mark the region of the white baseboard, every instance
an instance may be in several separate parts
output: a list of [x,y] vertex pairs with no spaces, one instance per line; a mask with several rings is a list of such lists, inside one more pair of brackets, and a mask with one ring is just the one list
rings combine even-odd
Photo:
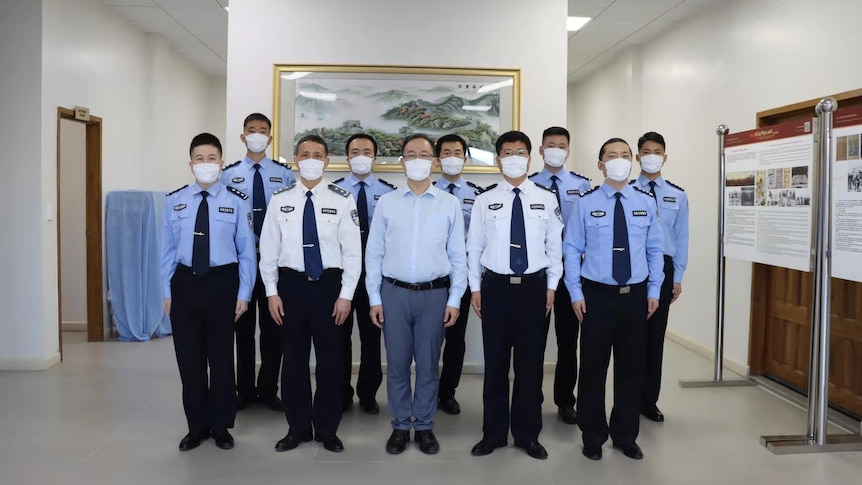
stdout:
[[[666,338],[710,360],[714,360],[715,356],[714,350],[706,347],[667,329]],[[740,363],[726,358],[724,360],[724,367],[742,377],[748,377],[750,368],[747,364]]]
[[15,371],[41,371],[46,370],[60,363],[61,360],[59,352],[45,359],[35,358],[0,358],[0,370]]
[[87,327],[87,322],[73,321],[62,321],[62,331],[67,332],[87,332],[88,328]]

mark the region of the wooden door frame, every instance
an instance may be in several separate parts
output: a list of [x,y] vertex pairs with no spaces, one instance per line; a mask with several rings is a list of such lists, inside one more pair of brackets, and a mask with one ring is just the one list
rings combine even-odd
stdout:
[[[754,263],[752,273],[749,352],[749,374],[753,376],[763,375],[766,338],[766,327],[767,309],[766,292],[770,283],[768,275],[768,265]],[[815,117],[815,107],[823,99],[822,97],[756,113],[756,127],[760,128],[808,116]],[[862,88],[832,95],[839,103],[840,108],[843,101],[852,101],[852,104],[862,104]]]
[[61,144],[61,121],[65,119],[85,124],[86,151],[85,162],[85,225],[87,233],[86,242],[86,266],[87,338],[88,342],[103,341],[104,336],[102,235],[102,119],[91,115],[88,121],[76,120],[74,110],[58,106],[57,114],[57,196],[56,211],[57,231],[58,319],[60,350],[62,361],[62,290],[60,229],[61,205],[60,190],[62,182],[60,178]]

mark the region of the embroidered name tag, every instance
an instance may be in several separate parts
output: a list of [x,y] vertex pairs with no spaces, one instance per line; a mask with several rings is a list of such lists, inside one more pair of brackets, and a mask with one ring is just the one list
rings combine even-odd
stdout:
[[567,191],[567,195],[578,195],[579,193],[579,191],[575,189],[570,189],[568,190]]
[[175,211],[180,211],[186,208],[188,206],[185,204],[179,204],[173,207],[174,212]]
[[280,208],[281,212],[285,213],[289,213],[294,211],[295,210],[294,206],[290,206],[289,205],[285,206],[281,206]]
[[590,212],[590,216],[598,218],[603,217],[607,214],[606,213],[605,211],[598,210]]
[[472,205],[473,203],[474,205],[475,201],[474,199],[469,199],[465,198],[464,200],[463,198],[463,203]]
[[530,204],[531,211],[532,210],[544,210],[545,208],[544,204]]
[[321,213],[323,214],[336,215],[337,213],[337,209],[331,208],[321,208]]
[[676,198],[674,197],[664,197],[663,200],[665,202],[671,202],[675,203],[676,202]]
[[234,212],[234,208],[230,207],[219,207],[219,211],[220,213],[224,213],[233,214]]
[[633,216],[642,217],[646,217],[648,214],[649,213],[645,210],[636,210],[631,212]]
[[283,178],[279,177],[271,177],[269,178],[270,182],[279,183],[283,183]]
[[380,194],[376,194],[375,196],[374,194],[374,199],[375,201],[380,199],[381,195]]
[[233,183],[241,183],[245,181],[245,178],[243,177],[235,177],[230,181]]
[[493,203],[495,204],[491,204],[487,207],[491,210],[498,210],[502,208],[504,204],[500,203]]

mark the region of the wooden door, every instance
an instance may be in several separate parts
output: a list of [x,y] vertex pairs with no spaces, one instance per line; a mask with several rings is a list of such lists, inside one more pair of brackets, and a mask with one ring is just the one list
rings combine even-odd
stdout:
[[[752,283],[752,309],[750,351],[751,374],[769,377],[799,391],[807,394],[809,373],[813,274],[759,264],[754,264]],[[862,416],[862,284],[833,278],[831,287],[832,291],[829,375],[829,400],[831,405],[858,417]],[[818,99],[758,113],[758,128],[792,120],[812,117]],[[839,108],[862,103],[862,89],[833,96],[839,101]]]

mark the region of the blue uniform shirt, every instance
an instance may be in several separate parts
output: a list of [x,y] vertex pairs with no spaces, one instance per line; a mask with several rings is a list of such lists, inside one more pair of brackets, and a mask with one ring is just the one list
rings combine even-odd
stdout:
[[335,184],[349,191],[356,201],[360,187],[360,182],[365,182],[366,201],[369,221],[369,228],[371,223],[377,203],[381,196],[387,193],[394,191],[396,187],[388,182],[378,178],[372,173],[363,180],[358,179],[352,172],[348,177],[339,179],[333,182]]
[[[566,223],[563,244],[565,271],[565,283],[574,303],[584,299],[581,277],[600,283],[617,286],[618,282],[613,277],[613,230],[616,199],[614,195],[617,190],[605,183],[583,194],[573,209],[569,219]],[[649,195],[627,184],[620,192],[628,229],[629,249],[631,260],[631,276],[627,284],[636,284],[648,279],[647,298],[658,299],[664,277],[663,244],[663,232],[658,222],[655,200]]]
[[[208,199],[210,238],[210,267],[239,263],[240,284],[237,300],[250,301],[253,287],[255,283],[257,262],[251,212],[245,200],[246,195],[235,190],[230,190],[219,182],[207,189]],[[161,235],[161,255],[160,272],[163,288],[164,298],[171,298],[171,280],[175,272],[177,264],[192,266],[193,238],[198,209],[202,199],[200,193],[203,189],[196,183],[168,194],[166,203]]]
[[[660,176],[655,179],[655,192],[660,221],[664,230],[664,254],[673,258],[674,274],[674,283],[681,283],[685,271],[687,266],[689,237],[689,210],[687,196],[683,189],[665,180]],[[650,180],[642,174],[635,180],[630,182],[648,193],[650,189],[649,184]]]
[[458,199],[461,205],[465,226],[465,235],[470,223],[470,219],[476,196],[484,190],[482,188],[460,177],[454,182],[450,182],[442,177],[433,184],[442,191],[448,192],[448,187],[450,183],[454,183],[453,195]]
[[458,308],[467,287],[467,261],[463,218],[460,204],[455,197],[431,185],[423,195],[417,195],[406,186],[381,197],[377,213],[369,228],[369,236],[366,249],[366,287],[371,306],[382,304],[380,293],[383,276],[409,283],[427,282],[449,275],[451,280],[447,306]]
[[[224,168],[220,177],[221,183],[234,188],[248,195],[247,203],[249,212],[253,210],[253,185],[255,173],[254,162],[246,156],[243,161],[238,161]],[[274,191],[290,185],[294,180],[293,172],[289,167],[276,162],[265,156],[260,162],[260,171],[263,181],[265,201],[264,206],[268,206]]]
[[546,166],[541,172],[537,172],[529,176],[530,180],[546,187],[551,188],[553,182],[550,178],[555,175],[558,177],[557,184],[559,191],[559,200],[561,207],[563,222],[567,221],[573,206],[577,201],[581,193],[587,192],[590,188],[589,179],[581,175],[571,171],[561,170],[556,174],[552,174]]

